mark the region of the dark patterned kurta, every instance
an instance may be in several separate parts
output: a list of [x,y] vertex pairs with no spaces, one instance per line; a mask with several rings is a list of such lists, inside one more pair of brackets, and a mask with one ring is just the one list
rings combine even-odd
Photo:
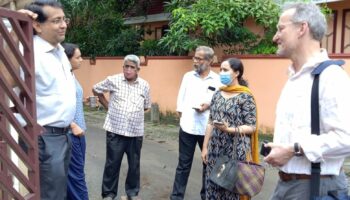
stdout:
[[[244,150],[244,144],[246,151],[250,149],[250,139],[249,135],[244,138],[237,138],[237,146],[233,148],[233,142],[234,134],[228,134],[219,130],[214,127],[208,147],[208,162],[206,170],[206,200],[238,200],[239,196],[236,194],[222,188],[209,180],[208,178],[218,157],[221,153],[230,157],[233,158],[235,157],[234,153],[236,153],[236,158],[240,160],[245,160],[246,156],[246,152]],[[245,93],[241,93],[236,96],[227,99],[223,97],[219,91],[213,95],[210,110],[210,120],[224,121],[228,123],[229,127],[235,127],[243,125],[250,125],[255,127],[256,123],[256,106],[253,97],[250,95]]]

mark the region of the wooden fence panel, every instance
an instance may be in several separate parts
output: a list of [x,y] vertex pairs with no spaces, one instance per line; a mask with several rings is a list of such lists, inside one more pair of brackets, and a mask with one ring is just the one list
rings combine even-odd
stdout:
[[[34,55],[33,54],[33,32],[31,18],[18,13],[0,7],[0,65],[1,69],[0,78],[0,199],[39,200],[40,196],[39,170],[38,149],[37,139],[39,131],[39,127],[36,122],[35,91]],[[12,83],[7,77],[11,76],[15,83]]]

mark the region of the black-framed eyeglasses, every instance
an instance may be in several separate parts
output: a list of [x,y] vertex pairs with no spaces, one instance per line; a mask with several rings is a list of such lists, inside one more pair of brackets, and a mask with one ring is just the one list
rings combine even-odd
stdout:
[[206,60],[205,58],[202,58],[194,56],[193,58],[192,56],[193,61],[201,61],[199,62]]
[[57,19],[49,20],[49,22],[55,25],[61,25],[63,22],[67,24],[67,26],[70,22],[70,18],[55,18]]

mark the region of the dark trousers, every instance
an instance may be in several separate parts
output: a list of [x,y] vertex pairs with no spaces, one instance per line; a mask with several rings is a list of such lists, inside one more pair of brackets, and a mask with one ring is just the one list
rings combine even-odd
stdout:
[[71,145],[69,137],[66,133],[59,133],[57,132],[53,133],[47,132],[38,137],[39,156],[40,174],[41,200],[65,200],[67,192],[67,181],[68,167],[70,160],[70,155]]
[[88,200],[88,192],[85,179],[85,175],[84,171],[85,161],[86,141],[85,136],[76,136],[71,133],[69,135],[72,142],[71,157],[71,158],[68,171],[68,176],[67,199],[70,200]]
[[128,171],[125,184],[125,190],[128,197],[137,196],[139,192],[140,188],[140,160],[141,152],[143,137],[127,137],[112,133],[107,131],[106,136],[106,160],[103,177],[102,190],[102,198],[109,196],[113,198],[117,196],[120,168],[124,153],[126,153],[127,157],[128,165]]
[[[170,200],[183,200],[184,198],[186,188],[191,169],[195,150],[197,143],[202,151],[204,136],[199,135],[195,135],[189,134],[185,132],[180,128],[179,135],[179,158],[178,165],[176,171],[172,194],[171,193]],[[206,165],[203,164],[202,179],[202,187],[200,193],[201,199],[204,200],[205,198],[205,169]]]

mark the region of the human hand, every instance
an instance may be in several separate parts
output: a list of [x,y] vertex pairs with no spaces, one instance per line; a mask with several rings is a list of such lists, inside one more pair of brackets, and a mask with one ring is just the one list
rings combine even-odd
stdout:
[[291,146],[278,144],[272,143],[269,143],[265,144],[265,147],[271,147],[271,151],[264,159],[265,162],[270,164],[274,167],[280,167],[286,164],[294,155],[294,148]]
[[203,104],[200,104],[202,112],[203,112],[209,109],[210,105],[211,104],[205,103],[201,103]]
[[18,12],[26,15],[34,20],[37,19],[38,15],[35,13],[29,10],[25,9],[21,9],[16,12]]
[[228,123],[226,122],[218,121],[214,120],[213,123],[214,127],[224,132],[229,132],[227,131],[228,129]]
[[179,118],[181,118],[182,114],[182,112],[177,112]]
[[84,135],[84,132],[76,123],[72,122],[70,126],[72,131],[73,135],[77,136],[81,136]]
[[198,106],[194,106],[193,109],[197,112],[201,113],[205,111],[209,108],[210,105],[205,103],[203,103]]
[[206,165],[208,163],[208,159],[207,158],[208,152],[207,148],[203,147],[202,149],[201,156],[202,160]]

